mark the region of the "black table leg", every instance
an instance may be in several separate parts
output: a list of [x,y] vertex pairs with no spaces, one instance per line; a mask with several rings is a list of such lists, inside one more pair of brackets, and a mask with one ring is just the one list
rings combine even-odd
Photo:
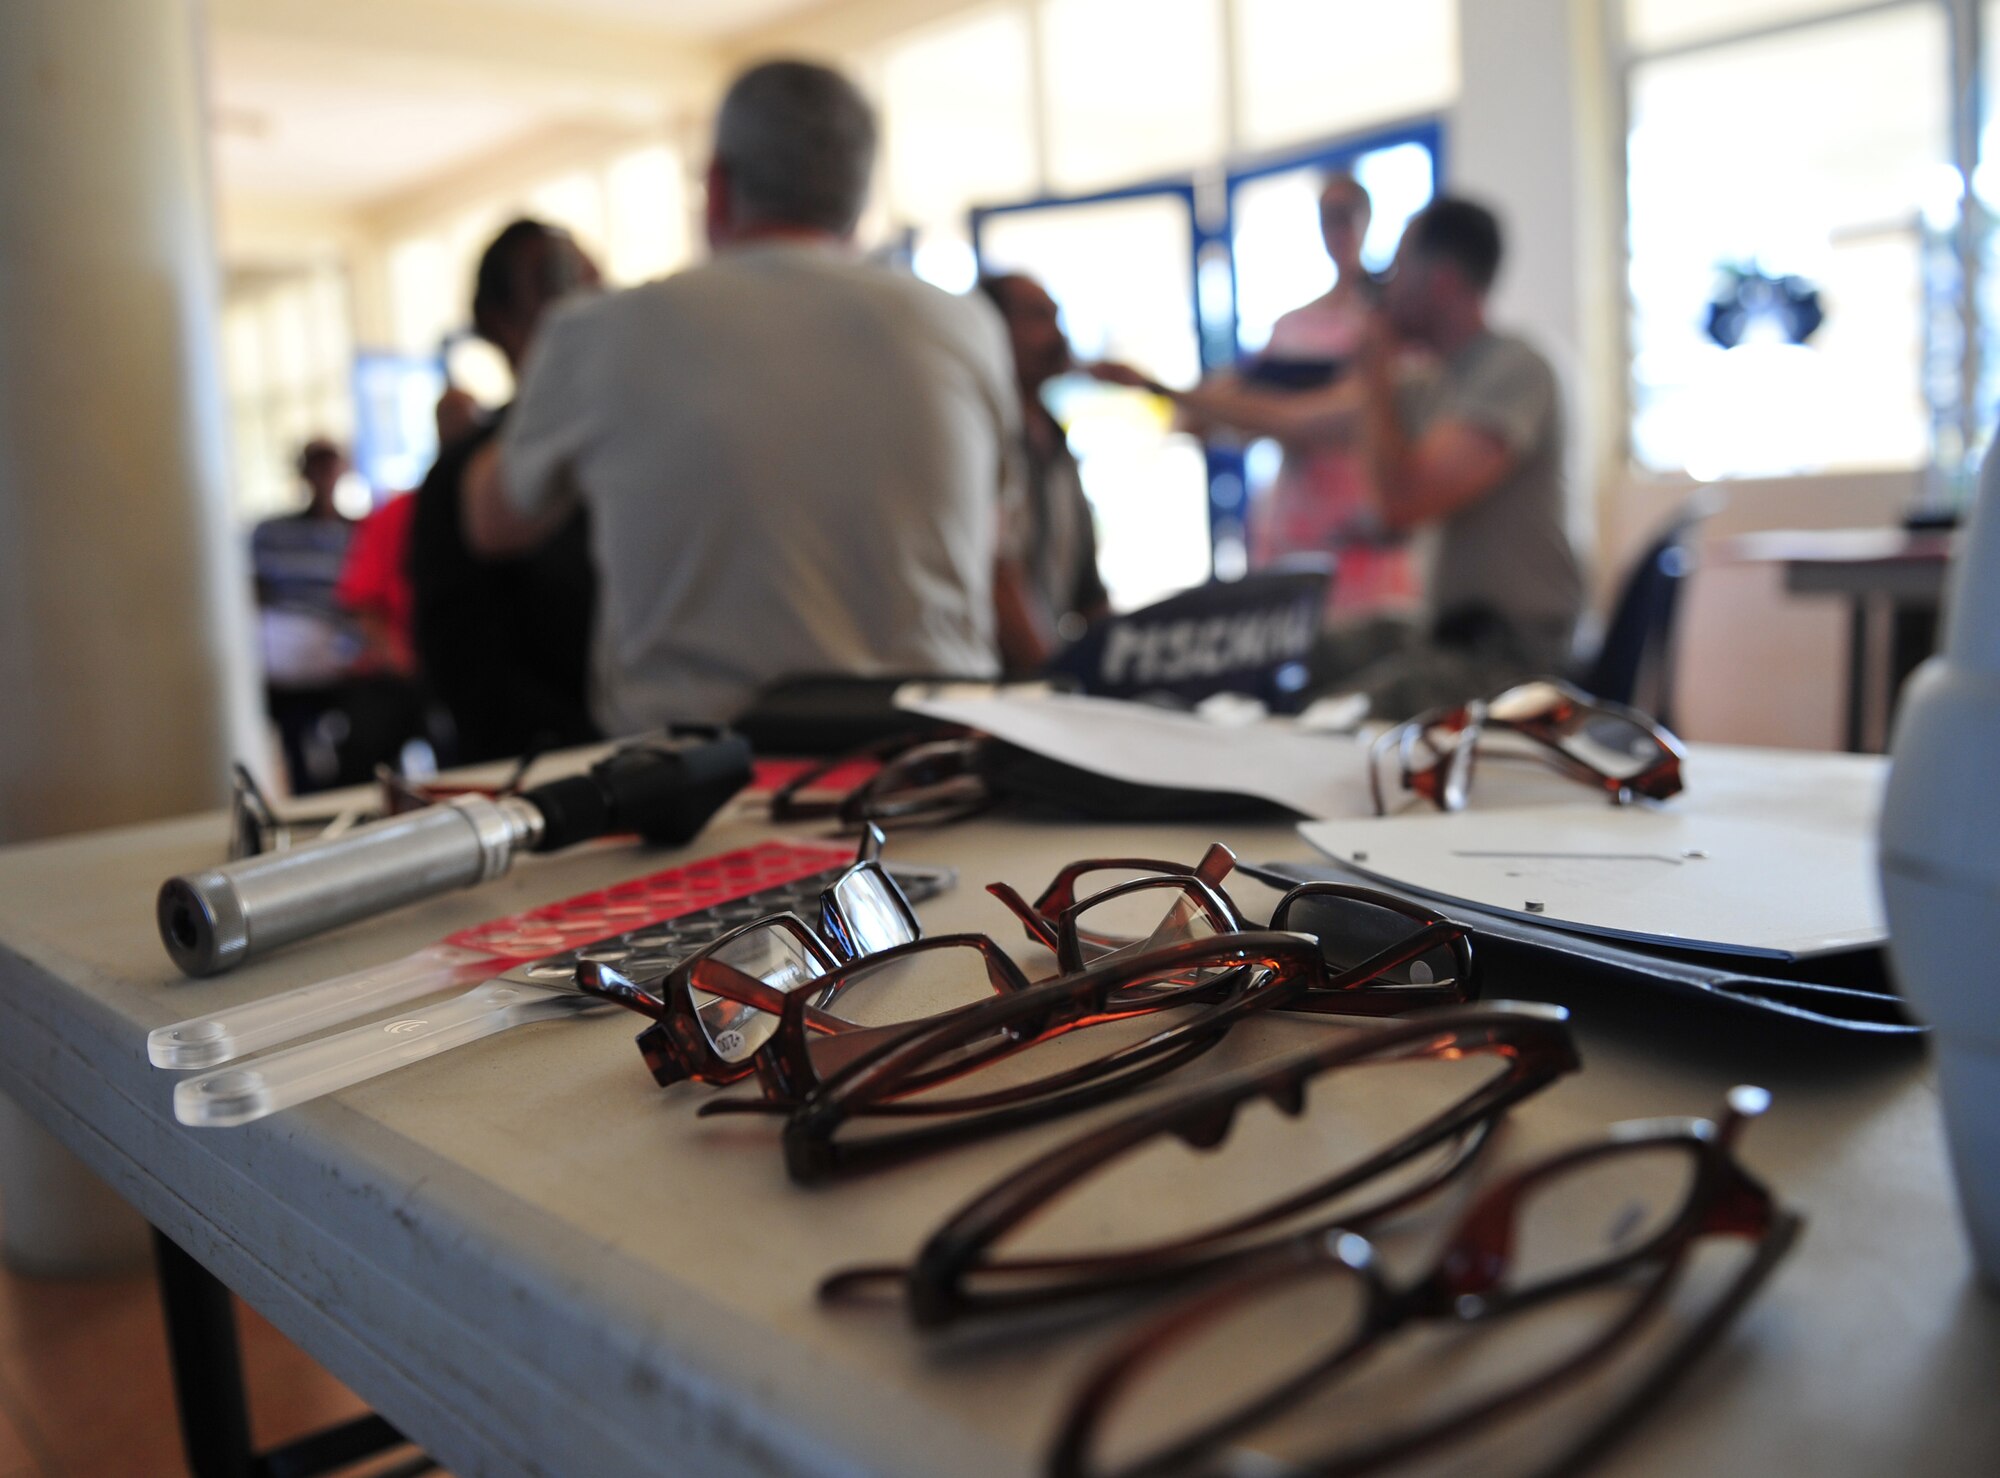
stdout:
[[[233,1297],[227,1287],[167,1237],[154,1230],[154,1249],[184,1453],[193,1478],[314,1478],[407,1443],[407,1439],[384,1419],[372,1413],[259,1454],[253,1449]],[[399,1477],[428,1471],[436,1464],[420,1455],[394,1471]]]
[[1889,728],[1883,747],[1887,749],[1904,684],[1916,669],[1937,650],[1941,621],[1939,608],[1932,605],[1915,605],[1898,602],[1893,608],[1890,644],[1890,670],[1886,709]]
[[1866,741],[1869,605],[1866,595],[1855,595],[1850,604],[1845,748],[1850,752],[1866,752]]

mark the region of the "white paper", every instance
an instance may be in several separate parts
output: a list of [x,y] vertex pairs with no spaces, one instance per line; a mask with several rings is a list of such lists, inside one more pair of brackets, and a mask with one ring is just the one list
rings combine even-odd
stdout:
[[[1824,807],[1812,821],[1782,818],[1786,796],[1764,792],[1758,814],[1729,816],[1676,807],[1536,807],[1314,822],[1299,828],[1308,841],[1348,869],[1446,901],[1461,900],[1542,923],[1647,942],[1798,957],[1879,943],[1887,936],[1877,887],[1872,828],[1849,806]],[[1800,785],[1791,797],[1798,812],[1810,811],[1810,786]]]
[[1128,702],[1057,693],[1040,688],[1013,690],[971,685],[912,685],[897,695],[897,706],[948,722],[966,725],[1044,756],[1111,778],[1166,788],[1229,792],[1263,798],[1310,817],[1372,815],[1365,743],[1351,737],[1304,731],[1286,718],[1219,725],[1188,714]]

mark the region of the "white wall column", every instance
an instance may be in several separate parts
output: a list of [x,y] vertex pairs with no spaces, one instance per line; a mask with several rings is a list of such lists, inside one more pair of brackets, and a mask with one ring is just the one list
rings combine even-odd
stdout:
[[1617,119],[1615,80],[1609,75],[1603,0],[1459,0],[1461,89],[1447,142],[1449,188],[1491,204],[1502,215],[1508,252],[1492,307],[1497,325],[1524,333],[1555,360],[1569,393],[1570,475],[1581,538],[1590,539],[1589,513],[1616,480],[1608,475],[1621,455],[1623,349],[1622,210],[1618,203],[1623,130]]
[[[0,843],[201,809],[224,798],[228,759],[259,742],[247,574],[228,508],[214,252],[195,8],[186,0],[33,0],[0,6]],[[0,1141],[0,1198],[6,1202],[6,1254],[15,1265],[44,1270],[116,1263],[144,1249],[143,1224],[129,1212],[120,1230],[111,1200],[56,1143],[8,1105]]]
[[189,811],[223,798],[228,758],[258,742],[247,575],[226,499],[227,459],[216,310],[218,296],[195,8],[186,0],[68,0],[0,6],[0,695],[0,842]]

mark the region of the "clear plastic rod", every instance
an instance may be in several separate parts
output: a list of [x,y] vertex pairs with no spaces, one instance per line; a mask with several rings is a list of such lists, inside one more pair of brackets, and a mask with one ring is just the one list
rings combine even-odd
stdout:
[[183,1081],[174,1088],[174,1110],[179,1122],[198,1127],[225,1127],[243,1124],[528,1022],[571,1016],[608,1005],[593,997],[494,980],[414,1015],[369,1024]]
[[152,1031],[147,1041],[149,1059],[155,1067],[186,1070],[214,1067],[269,1047],[492,975],[502,963],[485,954],[451,945],[437,945],[389,963],[290,990],[257,1001],[228,1008]]

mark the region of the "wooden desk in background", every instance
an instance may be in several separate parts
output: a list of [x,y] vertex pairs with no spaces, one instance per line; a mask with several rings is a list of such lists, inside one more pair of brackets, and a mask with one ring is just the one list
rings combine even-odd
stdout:
[[[1781,564],[1787,592],[1797,595],[1833,595],[1849,601],[1845,746],[1851,752],[1886,751],[1897,696],[1907,675],[1936,648],[1946,576],[1956,540],[1953,533],[1887,527],[1825,530],[1769,530],[1740,535],[1723,542],[1718,555],[1724,562]],[[1887,608],[1889,628],[1885,672],[1878,683],[1871,683],[1872,650],[1871,629],[1877,611]],[[1870,742],[1871,687],[1880,694],[1882,719],[1879,742]]]

